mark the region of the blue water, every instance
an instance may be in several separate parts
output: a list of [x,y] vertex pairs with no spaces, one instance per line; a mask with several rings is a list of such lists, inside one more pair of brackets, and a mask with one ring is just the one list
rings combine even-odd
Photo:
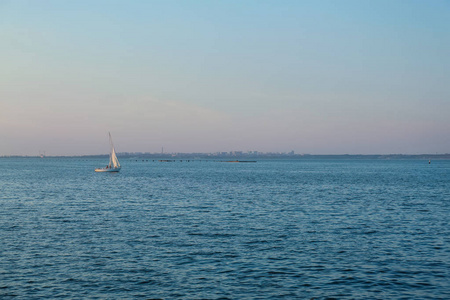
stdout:
[[0,299],[42,299],[57,298],[84,299],[394,299],[450,299],[450,160],[432,161],[400,160],[329,160],[259,161],[255,163],[226,163],[210,161],[156,162],[151,161],[121,160],[123,167],[120,173],[95,173],[93,168],[107,164],[104,160],[76,158],[0,158]]

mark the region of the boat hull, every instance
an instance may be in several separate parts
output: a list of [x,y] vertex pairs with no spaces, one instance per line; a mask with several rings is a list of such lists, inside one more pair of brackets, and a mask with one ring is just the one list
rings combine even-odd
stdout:
[[94,172],[119,172],[120,170],[120,168],[107,168],[109,169],[103,168],[98,168],[94,170],[96,171]]

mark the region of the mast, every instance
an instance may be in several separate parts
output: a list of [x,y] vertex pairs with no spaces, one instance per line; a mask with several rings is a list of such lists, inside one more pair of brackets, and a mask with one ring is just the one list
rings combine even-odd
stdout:
[[110,150],[111,148],[110,152],[109,161],[109,168],[111,168],[112,164],[112,151],[113,147],[112,140],[110,132],[108,132],[109,136]]

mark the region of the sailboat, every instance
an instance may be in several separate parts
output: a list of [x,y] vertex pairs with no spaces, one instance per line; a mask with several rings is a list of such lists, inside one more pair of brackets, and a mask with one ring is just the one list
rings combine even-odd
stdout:
[[105,168],[97,168],[96,167],[95,172],[119,172],[121,168],[120,164],[116,155],[114,147],[111,136],[110,132],[109,135],[109,140],[111,148],[109,163]]

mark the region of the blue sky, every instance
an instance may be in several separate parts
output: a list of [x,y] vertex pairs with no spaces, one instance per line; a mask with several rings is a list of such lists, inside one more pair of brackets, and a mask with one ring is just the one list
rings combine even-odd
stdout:
[[76,155],[108,152],[107,132],[111,130],[118,152],[159,152],[162,146],[169,152],[207,152],[241,150],[322,154],[427,153],[450,153],[450,1],[8,1],[0,0],[0,155],[35,155],[44,150],[50,155]]

